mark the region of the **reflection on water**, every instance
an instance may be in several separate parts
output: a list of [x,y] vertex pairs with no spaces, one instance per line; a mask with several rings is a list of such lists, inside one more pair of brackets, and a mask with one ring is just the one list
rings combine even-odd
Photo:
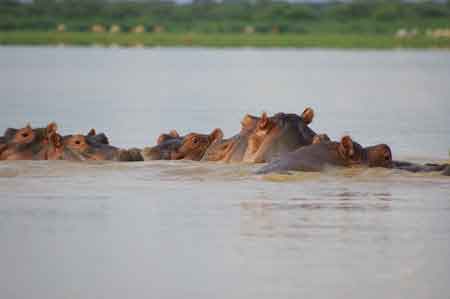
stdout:
[[[396,170],[359,168],[329,169],[323,173],[294,172],[287,174],[253,175],[258,166],[176,161],[158,161],[131,163],[43,161],[0,162],[0,293],[2,298],[308,298],[438,298],[449,293],[450,261],[450,179],[436,173],[416,174]],[[65,48],[0,48],[0,95],[2,102],[0,128],[23,125],[26,121],[42,124],[51,120],[59,121],[64,133],[86,131],[93,127],[106,130],[114,145],[139,146],[153,142],[160,132],[171,130],[208,132],[215,127],[222,127],[228,136],[238,131],[239,119],[247,112],[302,111],[305,105],[313,105],[318,114],[312,128],[336,138],[347,131],[363,143],[389,142],[396,157],[421,161],[445,160],[450,146],[448,120],[450,89],[450,55],[445,52],[385,51],[381,52],[264,50],[149,49],[143,50]],[[419,110],[425,115],[417,124]]]

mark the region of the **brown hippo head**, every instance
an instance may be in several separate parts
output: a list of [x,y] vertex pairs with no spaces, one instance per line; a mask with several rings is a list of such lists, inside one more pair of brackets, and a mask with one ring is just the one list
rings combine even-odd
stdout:
[[181,145],[172,155],[172,159],[175,160],[184,159],[197,161],[201,160],[206,151],[211,144],[218,140],[221,140],[223,137],[223,133],[221,129],[216,128],[208,135],[203,134],[191,133],[185,136],[182,141]]
[[172,153],[176,151],[180,146],[181,148],[182,141],[184,137],[180,136],[176,130],[172,130],[167,134],[161,134],[157,139],[157,145],[152,147],[145,147],[142,152],[144,160],[172,160]]
[[240,134],[244,136],[249,135],[254,131],[257,125],[261,118],[259,117],[248,114],[247,113],[241,121],[241,129]]
[[[338,151],[343,160],[348,162],[348,164],[357,164],[366,165],[370,167],[391,167],[392,163],[392,157],[391,150],[389,146],[385,144],[380,144],[366,147],[362,147],[359,143],[355,142],[348,136],[344,136],[341,141],[338,147]],[[329,142],[327,143],[331,144],[334,142]]]
[[157,142],[158,145],[169,140],[180,139],[182,138],[178,133],[176,130],[172,130],[167,134],[162,134],[158,137]]
[[37,128],[33,129],[30,124],[20,129],[16,129],[10,128],[6,130],[4,135],[0,140],[0,160],[44,160],[47,158],[48,142],[48,136],[49,136],[57,132],[57,126],[55,123],[51,123],[45,128]]
[[144,148],[143,153],[144,159],[149,160],[178,160],[182,159],[200,161],[210,145],[216,141],[223,138],[222,130],[216,129],[209,134],[190,133],[182,137],[174,131],[168,134],[164,134],[160,135],[157,141],[158,142],[157,146]]
[[243,160],[246,162],[251,162],[255,163],[266,162],[284,153],[292,151],[302,146],[313,144],[313,139],[316,133],[307,126],[312,122],[314,115],[314,111],[310,108],[306,108],[301,116],[294,114],[277,113],[270,118],[265,112],[257,122],[255,128],[250,134],[248,140],[248,145]]
[[355,165],[365,165],[371,167],[386,167],[391,163],[392,159],[390,150],[388,146],[383,144],[364,148],[359,144],[355,142],[348,136],[344,136],[339,142],[324,141],[299,148],[293,152],[286,154],[280,158],[271,162],[258,171],[258,173],[265,173],[279,171],[299,170],[304,171],[321,171],[327,166],[334,166],[349,167]]
[[392,167],[392,155],[391,150],[389,146],[385,144],[380,144],[378,145],[366,147],[364,149],[364,155],[363,161],[369,165],[371,167],[388,167],[386,168]]
[[71,160],[75,161],[94,160],[134,161],[141,161],[143,160],[139,153],[135,150],[124,150],[110,145],[107,137],[104,133],[98,134],[92,128],[87,135],[78,134],[62,136],[58,134],[52,134],[49,138],[49,142],[51,146],[48,152],[48,160]]
[[234,162],[241,162],[244,156],[248,143],[248,138],[255,129],[258,122],[261,118],[248,114],[244,116],[241,122],[241,129],[239,133],[232,137],[227,139],[219,139],[214,142],[207,150],[202,159],[204,161],[211,161]]

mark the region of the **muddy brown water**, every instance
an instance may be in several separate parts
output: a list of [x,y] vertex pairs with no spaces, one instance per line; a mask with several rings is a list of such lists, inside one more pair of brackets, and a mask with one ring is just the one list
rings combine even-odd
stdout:
[[[251,174],[258,166],[191,162],[81,163],[58,161],[15,161],[0,163],[0,298],[363,298],[444,298],[450,291],[450,179],[436,174],[415,174],[379,169],[331,169],[322,174],[310,173],[258,176]],[[449,159],[450,139],[450,52],[415,51],[253,50],[54,48],[0,47],[0,128],[23,126],[29,120],[34,126],[57,120],[63,133],[86,132],[92,127],[107,133],[113,144],[129,147],[153,144],[160,132],[170,130],[208,132],[219,126],[228,137],[239,130],[239,121],[245,113],[289,111],[301,113],[306,105],[317,110],[312,128],[336,138],[348,133],[363,144],[389,143],[396,158],[417,161],[444,161]]]

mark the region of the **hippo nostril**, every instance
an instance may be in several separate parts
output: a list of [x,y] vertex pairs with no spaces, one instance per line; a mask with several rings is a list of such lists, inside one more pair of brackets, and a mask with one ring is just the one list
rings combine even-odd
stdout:
[[22,136],[24,138],[28,137],[29,136],[28,133],[23,133]]
[[80,145],[82,143],[78,140],[74,142],[76,143],[74,144]]

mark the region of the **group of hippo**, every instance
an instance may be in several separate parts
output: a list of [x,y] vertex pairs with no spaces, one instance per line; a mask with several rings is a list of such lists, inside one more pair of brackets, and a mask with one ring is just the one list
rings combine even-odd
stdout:
[[33,128],[29,125],[20,129],[8,128],[0,139],[0,160],[73,160],[78,161],[93,160],[132,161],[157,160],[177,160],[212,161],[230,163],[244,162],[249,163],[268,163],[256,172],[262,174],[273,172],[300,171],[321,171],[328,167],[351,167],[356,166],[393,168],[413,172],[440,172],[445,175],[450,175],[450,164],[418,164],[393,160],[391,151],[388,145],[382,144],[364,147],[347,136],[342,137],[340,141],[333,141],[325,134],[317,134],[309,127],[314,117],[314,110],[307,107],[301,115],[285,113],[278,113],[269,117],[265,112],[261,116],[245,115],[241,122],[241,132],[225,140],[221,129],[215,129],[209,134],[190,133],[181,137],[176,130],[159,136],[155,146],[142,148],[122,149],[110,145],[107,136],[92,129],[85,135],[80,134],[63,136],[58,133],[56,123],[51,123],[45,128]]

